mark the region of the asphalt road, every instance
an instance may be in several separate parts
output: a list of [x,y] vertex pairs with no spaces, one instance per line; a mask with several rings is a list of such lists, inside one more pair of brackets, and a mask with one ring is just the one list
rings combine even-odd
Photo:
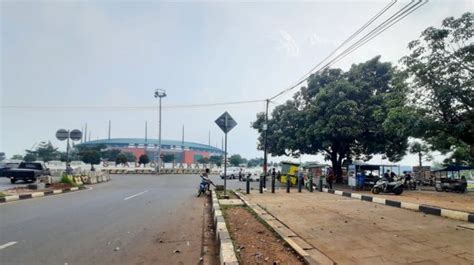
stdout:
[[[91,190],[8,203],[0,205],[0,264],[69,264],[197,264],[201,256],[203,214],[206,198],[196,198],[196,194],[199,178],[195,176],[185,175],[113,175],[110,182],[93,185]],[[234,188],[245,187],[245,183],[229,179],[228,186]],[[213,177],[217,184],[222,184],[223,180]]]
[[16,182],[18,183],[12,184],[10,183],[10,179],[5,177],[0,177],[0,191],[15,187],[25,186],[29,184],[21,181]]

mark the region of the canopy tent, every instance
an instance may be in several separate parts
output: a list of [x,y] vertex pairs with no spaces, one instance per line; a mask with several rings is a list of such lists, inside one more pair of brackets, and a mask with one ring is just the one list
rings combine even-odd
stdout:
[[454,165],[450,165],[444,168],[433,171],[434,172],[456,172],[466,170],[474,170],[474,166],[462,166]]

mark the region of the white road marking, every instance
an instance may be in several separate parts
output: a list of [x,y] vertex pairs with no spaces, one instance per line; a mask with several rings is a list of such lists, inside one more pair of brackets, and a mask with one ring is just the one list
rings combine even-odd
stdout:
[[11,242],[10,242],[0,246],[0,250],[1,250],[14,245],[18,243],[14,241],[13,241]]
[[132,195],[128,197],[124,198],[124,200],[128,200],[137,196],[139,196],[149,191],[147,190],[144,191],[133,195]]

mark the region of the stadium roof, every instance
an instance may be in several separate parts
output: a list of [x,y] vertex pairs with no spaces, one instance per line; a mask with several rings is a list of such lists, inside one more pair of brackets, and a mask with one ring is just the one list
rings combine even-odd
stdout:
[[[147,139],[145,142],[145,138],[114,138],[110,139],[103,139],[90,141],[81,143],[76,145],[95,145],[99,144],[112,145],[122,146],[127,147],[131,145],[143,145],[147,144],[149,146],[158,145],[159,141],[158,139]],[[223,153],[223,150],[215,147],[203,144],[188,142],[185,141],[184,146],[191,149],[196,149],[208,151],[215,152]],[[161,139],[161,145],[167,145],[182,146],[183,142],[179,141]]]

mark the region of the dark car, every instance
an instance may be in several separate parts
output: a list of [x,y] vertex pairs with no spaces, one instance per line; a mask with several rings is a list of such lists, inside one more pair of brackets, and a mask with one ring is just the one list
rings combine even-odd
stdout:
[[19,164],[20,163],[14,162],[6,162],[8,163],[4,163],[0,164],[0,177],[5,177],[5,171],[9,170],[7,169],[18,168]]
[[46,175],[50,175],[50,172],[43,162],[21,162],[18,167],[19,168],[14,168],[8,169],[4,171],[5,177],[10,178],[11,183],[15,183],[16,181],[21,180],[25,182],[36,182],[36,180],[42,176]]

